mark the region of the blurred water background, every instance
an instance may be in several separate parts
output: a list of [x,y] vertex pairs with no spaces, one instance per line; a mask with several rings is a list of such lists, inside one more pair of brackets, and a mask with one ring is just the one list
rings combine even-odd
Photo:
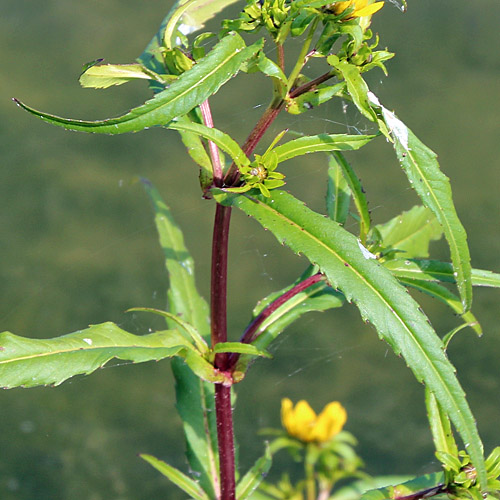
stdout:
[[[144,84],[131,84],[104,91],[82,90],[76,82],[83,63],[102,57],[113,63],[133,62],[153,35],[172,2],[119,0],[3,0],[0,5],[0,151],[0,228],[0,329],[31,337],[48,338],[110,320],[137,334],[159,325],[147,317],[123,313],[132,306],[164,307],[166,280],[149,203],[136,179],[139,175],[151,179],[161,191],[185,232],[187,244],[195,258],[200,290],[208,297],[209,251],[213,206],[200,198],[196,172],[175,132],[156,130],[113,137],[70,133],[47,125],[18,109],[9,99],[15,96],[36,108],[66,116],[95,119],[118,115],[142,102],[150,94]],[[185,469],[181,425],[174,408],[174,391],[168,362],[106,368],[87,378],[76,378],[55,389],[12,390],[0,392],[0,499],[5,500],[140,500],[184,498],[167,481],[136,456],[147,452]],[[389,2],[374,20],[373,29],[381,34],[381,44],[398,54],[389,64],[389,79],[379,72],[370,76],[370,86],[386,106],[394,110],[439,156],[443,171],[451,177],[457,209],[468,232],[474,267],[500,271],[499,199],[500,61],[498,30],[500,4],[497,0],[457,1],[410,0],[405,15]],[[238,389],[236,420],[241,470],[245,470],[264,450],[259,428],[279,425],[280,398],[307,398],[317,410],[331,400],[340,400],[350,413],[346,428],[359,438],[359,451],[370,474],[423,473],[436,467],[423,404],[423,390],[403,364],[359,317],[355,307],[306,317],[283,335],[273,361],[258,361]],[[254,222],[236,212],[232,223],[230,287],[230,330],[237,339],[257,299],[290,283],[306,263],[280,246]],[[481,340],[466,330],[454,341],[449,351],[469,398],[488,451],[499,443],[500,391],[499,291],[476,290],[474,309],[486,332]],[[388,145],[381,140],[350,157],[368,194],[375,223],[382,222],[417,203]],[[244,139],[267,103],[269,83],[256,77],[234,79],[212,101],[216,126]],[[312,155],[286,166],[287,188],[317,210],[323,210],[325,158]],[[284,116],[271,133],[288,126],[307,133],[352,131],[364,127],[353,112],[328,107],[299,119]],[[451,313],[433,301],[424,299],[424,306],[438,332],[446,332],[458,323]],[[436,255],[446,258],[446,245],[436,244]]]

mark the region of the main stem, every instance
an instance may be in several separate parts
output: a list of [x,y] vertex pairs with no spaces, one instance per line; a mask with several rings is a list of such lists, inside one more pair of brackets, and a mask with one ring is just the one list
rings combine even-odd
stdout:
[[[228,245],[231,212],[231,208],[216,204],[212,249],[211,284],[211,342],[213,346],[220,342],[227,342],[227,279]],[[216,383],[215,390],[215,395],[221,490],[220,500],[235,500],[236,496],[234,436],[231,400],[231,387]],[[248,155],[252,152],[263,135],[282,109],[283,104],[281,103],[277,106],[270,106],[259,121],[250,134],[242,149]],[[218,353],[215,359],[215,367],[226,372],[230,367],[230,359],[228,353]],[[226,177],[226,185],[237,182],[239,172],[231,169]]]
[[[211,289],[211,333],[212,347],[218,343],[227,341],[227,270],[228,240],[231,212],[231,208],[216,204],[212,250]],[[221,500],[235,500],[235,467],[234,438],[231,399],[231,387],[219,384],[215,385],[215,400],[219,457],[221,493]],[[227,370],[227,353],[216,354],[215,366],[222,371]]]

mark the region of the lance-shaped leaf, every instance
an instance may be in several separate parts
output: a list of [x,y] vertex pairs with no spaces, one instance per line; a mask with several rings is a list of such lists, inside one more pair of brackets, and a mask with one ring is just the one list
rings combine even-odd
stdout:
[[381,245],[385,249],[392,249],[402,252],[402,256],[410,258],[417,257],[428,257],[429,253],[429,245],[431,241],[440,239],[442,235],[442,228],[431,210],[426,207],[420,206],[416,206],[411,209],[395,217],[386,223],[374,227],[382,237]]
[[355,205],[359,215],[360,238],[362,245],[366,244],[366,238],[370,228],[371,222],[367,199],[360,180],[350,165],[345,158],[339,151],[331,155],[330,165],[334,160],[342,172],[352,194]]
[[269,199],[250,193],[240,195],[225,193],[220,190],[214,190],[214,196],[219,203],[237,207],[256,219],[263,227],[271,231],[280,242],[287,245],[295,252],[303,254],[323,272],[332,286],[341,290],[348,300],[354,301],[364,319],[372,323],[382,338],[386,340],[396,353],[402,355],[418,380],[423,382],[434,394],[442,407],[450,417],[467,447],[477,471],[480,484],[485,486],[486,478],[481,441],[463,390],[455,376],[455,370],[444,353],[442,343],[418,305],[390,273],[374,260],[365,257],[356,238],[336,223],[312,211],[301,202],[286,192],[275,190]]
[[268,445],[266,449],[265,455],[257,460],[250,470],[241,478],[236,487],[236,498],[239,500],[245,500],[251,496],[253,492],[259,485],[267,474],[272,464],[272,456]]
[[220,353],[239,353],[248,355],[253,356],[260,356],[268,358],[272,358],[271,354],[266,351],[258,349],[254,345],[241,343],[242,342],[220,342],[215,345],[213,349],[213,354]]
[[83,88],[95,88],[104,89],[116,85],[121,85],[130,81],[139,79],[152,80],[158,82],[163,85],[167,83],[168,80],[172,81],[178,77],[166,75],[159,75],[140,64],[107,64],[103,65],[93,65],[83,72],[79,80]]
[[368,95],[369,89],[361,75],[360,68],[354,65],[349,63],[345,60],[339,60],[338,56],[334,55],[330,55],[327,59],[327,62],[335,68],[339,72],[339,76],[345,80],[348,92],[354,103],[360,112],[371,121],[376,121],[377,117],[370,104]]
[[[216,497],[218,474],[217,445],[214,398],[214,386],[196,376],[190,368],[180,360],[172,359],[172,368],[176,381],[176,407],[182,420],[187,446],[187,456],[191,469],[197,474],[200,485],[212,499]],[[208,304],[199,293],[196,287],[194,262],[185,244],[182,232],[173,217],[169,208],[162,199],[159,193],[149,181],[143,179],[143,183],[152,202],[155,214],[155,221],[161,247],[164,253],[166,270],[169,278],[168,303],[169,311],[177,315],[190,324],[208,341],[210,335]]]
[[196,134],[215,143],[221,150],[229,154],[237,166],[246,166],[250,164],[250,161],[240,147],[230,136],[215,128],[205,126],[205,125],[187,121],[180,121],[182,122],[173,121],[168,124],[167,127],[175,130],[189,132]]
[[298,156],[316,152],[340,151],[357,150],[372,140],[376,135],[358,135],[336,134],[321,134],[313,136],[304,136],[276,147],[273,151],[278,155],[278,163]]
[[458,287],[464,310],[469,310],[472,302],[472,290],[470,257],[465,230],[458,217],[453,202],[449,180],[440,170],[436,154],[428,148],[391,112],[381,105],[376,97],[370,92],[370,102],[374,108],[378,109],[394,140],[394,147],[399,161],[413,187],[425,205],[431,209],[442,227],[450,248],[450,252]]
[[433,393],[426,389],[425,400],[430,427],[436,451],[442,451],[454,456],[458,455],[458,449],[453,434],[448,416],[443,411],[437,401]]
[[325,85],[319,85],[314,91],[306,92],[295,98],[286,97],[286,110],[291,114],[300,114],[310,110],[326,102],[336,96],[341,96],[346,83],[342,82],[333,86]]
[[199,483],[195,481],[177,469],[151,455],[141,454],[140,457],[142,458],[186,493],[191,498],[195,500],[209,500],[209,497],[204,490],[200,487]]
[[[456,278],[452,264],[435,260],[417,259],[395,259],[384,263],[384,266],[392,272],[396,277],[432,281],[438,281],[452,283],[456,283]],[[473,286],[482,286],[487,287],[500,288],[500,274],[486,270],[472,269],[471,277]]]
[[342,169],[333,155],[329,155],[328,180],[327,196],[326,197],[327,212],[329,217],[340,224],[344,225],[348,217],[351,197],[351,191],[344,176]]
[[158,125],[164,125],[175,118],[184,115],[218,91],[220,87],[238,72],[242,63],[255,55],[262,46],[262,43],[257,43],[249,47],[245,46],[243,39],[237,33],[230,33],[217,44],[211,52],[191,69],[184,73],[167,88],[142,105],[117,118],[95,121],[88,121],[67,119],[38,111],[16,100],[20,106],[49,123],[71,130],[95,133],[118,134],[138,131]]
[[399,484],[368,491],[361,495],[360,500],[394,500],[403,499],[408,500],[413,498],[417,499],[431,497],[436,495],[443,491],[446,481],[444,472],[438,472],[424,475]]
[[157,332],[149,335],[139,336],[128,333],[111,322],[91,326],[87,329],[52,339],[31,339],[20,337],[8,332],[0,333],[0,387],[6,388],[23,387],[33,387],[41,385],[58,385],[71,377],[81,374],[90,374],[113,359],[131,361],[136,363],[162,359],[186,352],[189,345],[181,334],[175,330]]

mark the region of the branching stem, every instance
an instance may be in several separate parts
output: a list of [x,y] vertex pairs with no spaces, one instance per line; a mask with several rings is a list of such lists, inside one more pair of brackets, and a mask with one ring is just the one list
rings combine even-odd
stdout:
[[322,273],[317,273],[307,278],[293,286],[292,288],[280,296],[265,308],[250,324],[245,331],[241,339],[241,342],[246,343],[250,343],[255,340],[257,331],[264,321],[280,307],[296,295],[311,286],[320,281],[323,277]]

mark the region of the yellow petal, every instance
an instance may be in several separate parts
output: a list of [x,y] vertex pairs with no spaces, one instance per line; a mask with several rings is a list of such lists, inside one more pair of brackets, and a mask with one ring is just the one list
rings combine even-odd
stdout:
[[297,404],[295,408],[295,422],[296,426],[302,430],[303,428],[307,428],[314,424],[316,418],[316,414],[305,400],[300,400]]
[[337,15],[342,13],[354,3],[354,0],[350,0],[346,1],[336,2],[333,6],[333,12]]
[[358,10],[358,9],[351,15],[354,17],[361,17],[370,16],[372,15],[383,7],[384,3],[385,2],[379,2],[372,4]]
[[282,423],[286,430],[290,433],[289,429],[293,418],[293,405],[292,401],[288,398],[283,398],[281,404],[281,417]]
[[356,0],[354,1],[355,5],[355,10],[357,11],[362,9],[367,6],[368,2],[368,0]]

